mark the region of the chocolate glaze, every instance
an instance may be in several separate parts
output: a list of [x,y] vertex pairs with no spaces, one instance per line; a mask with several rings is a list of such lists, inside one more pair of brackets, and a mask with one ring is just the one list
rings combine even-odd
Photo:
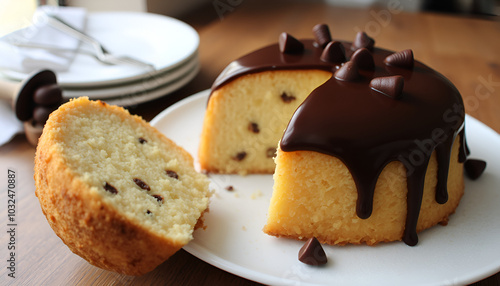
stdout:
[[[426,169],[432,152],[436,151],[438,166],[438,180],[436,192],[436,201],[442,205],[448,200],[447,181],[451,147],[456,136],[460,136],[460,148],[459,161],[463,163],[468,153],[464,133],[464,106],[461,96],[452,83],[443,76],[420,62],[415,61],[413,67],[401,67],[386,65],[383,60],[394,52],[376,48],[372,52],[375,65],[374,69],[359,69],[360,76],[355,81],[342,81],[333,77],[313,91],[297,109],[284,133],[280,145],[281,150],[286,152],[304,150],[314,151],[334,156],[343,161],[350,171],[356,184],[358,194],[356,215],[364,219],[370,217],[372,211],[374,190],[379,174],[390,161],[401,161],[406,168],[408,189],[407,202],[407,215],[403,241],[409,245],[416,245],[418,241],[416,227],[421,206]],[[277,44],[268,46],[242,57],[229,65],[214,82],[213,90],[242,75],[268,70],[301,69],[320,69],[334,72],[340,68],[342,63],[323,62],[320,58],[323,49],[312,40],[302,40],[305,51],[301,54],[281,54]],[[374,77],[386,77],[400,74],[404,79],[404,87],[401,95],[397,100],[370,88],[369,83]],[[345,48],[347,61],[354,51],[351,43],[342,42]]]
[[302,40],[304,47],[303,53],[293,54],[284,54],[280,52],[278,44],[268,46],[242,57],[228,65],[221,73],[214,82],[211,90],[214,90],[244,74],[253,73],[270,70],[283,70],[306,69],[319,69],[328,71],[332,71],[335,65],[329,62],[325,62],[320,59],[323,49],[314,45],[312,40]]

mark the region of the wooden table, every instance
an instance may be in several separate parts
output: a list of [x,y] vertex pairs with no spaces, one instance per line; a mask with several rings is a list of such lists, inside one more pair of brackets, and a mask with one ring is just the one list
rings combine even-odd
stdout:
[[[189,85],[166,97],[130,109],[132,113],[140,114],[148,120],[173,103],[194,93],[209,88],[217,75],[230,61],[261,46],[276,42],[280,33],[286,31],[299,38],[311,37],[311,28],[319,22],[329,24],[334,38],[352,41],[357,30],[363,30],[376,39],[377,46],[393,50],[412,48],[416,58],[442,73],[455,84],[463,96],[467,112],[500,133],[500,24],[496,19],[440,14],[402,12],[398,6],[386,6],[361,9],[332,7],[321,3],[254,1],[235,1],[215,0],[210,5],[182,18],[197,29],[201,37],[200,54],[202,68],[199,74]],[[0,243],[1,264],[0,271],[0,284],[39,285],[206,285],[256,285],[251,282],[218,269],[181,250],[151,273],[141,277],[122,276],[93,267],[70,251],[51,230],[42,213],[37,199],[34,194],[33,165],[34,148],[28,145],[23,137],[17,137],[10,143],[0,147],[2,191],[0,195],[1,209],[0,224],[3,228]],[[6,247],[8,243],[6,205],[6,175],[9,168],[15,170],[17,175],[17,258],[16,279],[8,278],[4,259],[8,254]],[[498,273],[473,285],[500,285],[500,273]],[[214,9],[216,3],[227,3],[218,10]]]

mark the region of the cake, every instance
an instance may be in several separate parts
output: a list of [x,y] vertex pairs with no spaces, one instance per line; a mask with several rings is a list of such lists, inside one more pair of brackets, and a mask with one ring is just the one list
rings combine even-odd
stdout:
[[202,225],[202,214],[207,210],[210,194],[206,176],[195,171],[192,157],[183,149],[167,138],[139,117],[131,115],[125,109],[82,97],[64,104],[51,114],[45,126],[37,147],[35,159],[35,176],[36,192],[41,208],[53,230],[72,251],[97,267],[127,275],[142,275],[152,270],[189,242],[196,225]]
[[[402,240],[409,245],[416,245],[419,240],[416,233],[439,223],[445,224],[458,205],[464,191],[463,164],[468,153],[464,133],[464,105],[459,92],[449,80],[429,67],[414,59],[412,49],[395,52],[375,47],[375,41],[364,32],[358,32],[353,42],[332,40],[328,26],[321,24],[313,28],[314,39],[299,40],[286,33],[281,34],[278,43],[259,49],[232,62],[215,81],[207,106],[199,153],[202,168],[210,172],[239,173],[274,173],[274,187],[264,232],[271,235],[305,240],[315,236],[322,243],[343,245],[364,243],[372,245],[382,242]],[[286,110],[278,104],[282,98],[291,98],[295,107]],[[277,148],[276,156],[269,156],[274,143]]]

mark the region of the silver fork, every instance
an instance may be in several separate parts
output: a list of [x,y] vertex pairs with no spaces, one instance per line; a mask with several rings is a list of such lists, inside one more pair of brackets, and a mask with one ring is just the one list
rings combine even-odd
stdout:
[[149,70],[154,71],[155,67],[151,64],[138,60],[128,56],[116,56],[109,52],[100,42],[76,28],[66,22],[57,16],[48,14],[48,23],[54,27],[74,37],[91,45],[96,53],[95,55],[98,60],[106,64],[126,64],[140,66]]

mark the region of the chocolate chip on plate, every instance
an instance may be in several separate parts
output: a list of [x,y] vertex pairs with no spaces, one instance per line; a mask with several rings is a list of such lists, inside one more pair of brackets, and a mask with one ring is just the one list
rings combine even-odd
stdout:
[[322,265],[327,263],[327,257],[325,252],[318,240],[314,237],[312,237],[306,241],[306,242],[302,247],[299,252],[298,257],[299,261],[309,265]]
[[467,175],[470,179],[475,180],[481,176],[485,169],[487,165],[485,161],[477,159],[467,159],[464,164],[464,167]]

